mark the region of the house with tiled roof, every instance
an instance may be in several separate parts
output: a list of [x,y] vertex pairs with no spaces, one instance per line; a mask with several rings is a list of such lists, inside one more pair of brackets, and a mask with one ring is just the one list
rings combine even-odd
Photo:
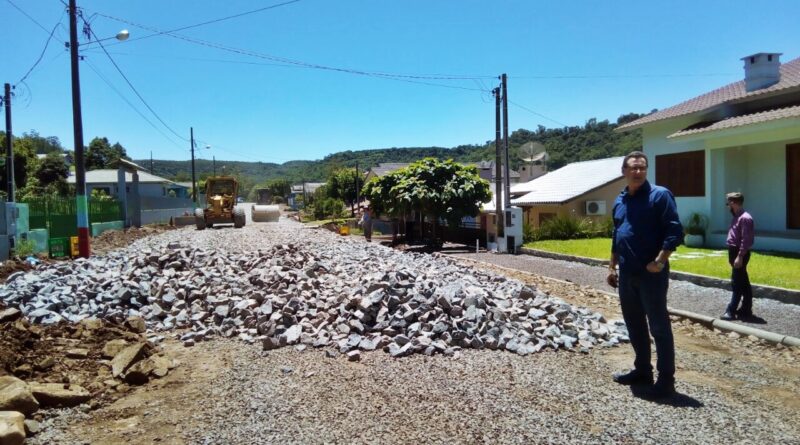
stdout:
[[[581,219],[588,218],[597,222],[609,217],[615,198],[625,186],[621,170],[623,157],[609,158],[571,163],[561,168],[527,182],[512,186],[510,190],[511,205],[523,208],[523,222],[535,228],[543,222],[557,216],[569,216]],[[495,206],[494,201],[483,206],[483,212],[494,212]]]
[[756,248],[800,252],[800,57],[782,64],[779,53],[758,53],[741,59],[744,63],[744,79],[730,84],[620,126],[617,131],[642,130],[644,150],[650,160],[647,180],[667,187],[674,193],[681,218],[685,221],[692,212],[705,214],[710,219],[705,243],[714,246],[724,246],[730,218],[724,199],[726,192],[742,192],[745,197],[745,207],[754,217],[756,225]]

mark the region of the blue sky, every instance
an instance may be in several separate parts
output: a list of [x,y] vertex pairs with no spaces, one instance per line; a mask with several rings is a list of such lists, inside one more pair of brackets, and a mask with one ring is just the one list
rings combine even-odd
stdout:
[[[94,33],[102,39],[128,28],[131,36],[128,42],[105,41],[107,51],[139,94],[169,128],[147,109],[97,44],[82,44],[81,81],[85,144],[98,135],[120,142],[134,158],[188,159],[190,126],[194,128],[199,158],[273,162],[319,158],[338,151],[394,147],[481,144],[494,138],[494,102],[489,92],[501,72],[509,74],[509,129],[582,125],[590,118],[615,120],[621,114],[666,107],[744,77],[740,58],[756,52],[783,52],[783,62],[800,56],[800,1],[758,1],[731,0],[650,2],[641,1],[403,0],[302,0],[243,16],[176,32],[181,38],[153,34],[152,29],[167,31],[286,2],[245,0],[77,0]],[[68,18],[61,0],[0,0],[0,42],[0,81],[17,85],[12,109],[14,134],[35,130],[44,136],[57,136],[68,150],[73,147],[69,59],[64,43],[68,38]],[[368,76],[309,67],[304,64],[370,72],[453,79]],[[39,57],[54,26],[55,34],[40,62],[22,84],[20,80]]]

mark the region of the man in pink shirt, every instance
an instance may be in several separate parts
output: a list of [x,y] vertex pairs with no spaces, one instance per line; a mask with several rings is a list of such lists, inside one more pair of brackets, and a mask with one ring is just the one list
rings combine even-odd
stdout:
[[[727,320],[752,318],[752,290],[747,270],[747,265],[750,258],[750,253],[754,240],[754,223],[750,214],[743,209],[744,198],[741,192],[733,192],[726,195],[726,203],[733,217],[729,230],[726,243],[728,247],[729,261],[732,267],[731,283],[732,287],[732,298],[721,319]],[[737,309],[741,300],[741,308]]]

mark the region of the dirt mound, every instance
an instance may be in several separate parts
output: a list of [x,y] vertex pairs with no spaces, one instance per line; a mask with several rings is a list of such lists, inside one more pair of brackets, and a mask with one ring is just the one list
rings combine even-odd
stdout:
[[12,274],[20,271],[25,272],[29,271],[33,269],[32,265],[26,262],[19,259],[10,259],[1,263],[0,264],[0,283],[4,283],[7,277]]
[[104,232],[91,240],[91,249],[93,254],[103,254],[116,249],[126,247],[135,240],[158,234],[170,230],[176,229],[176,227],[163,224],[157,225],[147,225],[140,228],[133,227],[123,230],[112,230]]
[[62,324],[45,326],[33,325],[23,318],[0,323],[0,375],[12,375],[23,380],[44,383],[66,383],[78,385],[88,390],[92,396],[91,403],[94,407],[103,405],[118,398],[131,388],[123,380],[113,378],[110,361],[104,357],[104,348],[108,342],[113,340],[130,345],[144,342],[143,355],[150,356],[155,352],[155,348],[147,342],[143,335],[132,331],[124,326],[110,324],[96,319],[86,320],[78,324]]

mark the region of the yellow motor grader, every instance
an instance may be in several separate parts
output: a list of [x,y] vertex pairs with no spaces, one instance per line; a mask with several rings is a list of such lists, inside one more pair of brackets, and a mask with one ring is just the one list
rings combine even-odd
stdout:
[[205,208],[199,208],[195,210],[195,220],[197,229],[202,230],[207,227],[210,228],[218,224],[232,224],[236,228],[240,228],[246,225],[246,216],[245,209],[236,206],[237,195],[238,191],[238,182],[235,177],[227,176],[218,176],[216,177],[209,177],[206,181],[206,201]]

